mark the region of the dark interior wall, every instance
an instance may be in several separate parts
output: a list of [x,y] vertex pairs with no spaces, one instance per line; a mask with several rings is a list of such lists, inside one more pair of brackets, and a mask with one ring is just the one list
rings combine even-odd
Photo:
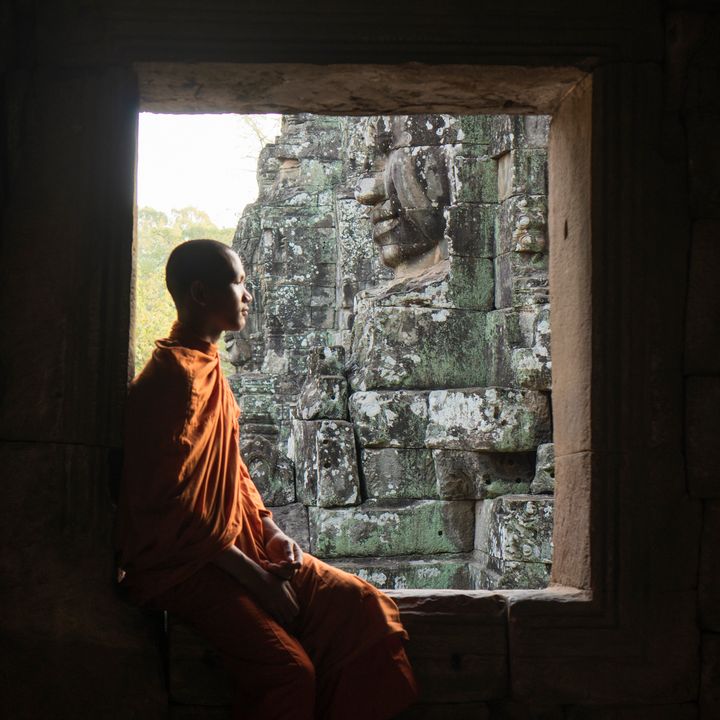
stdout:
[[[628,521],[618,539],[642,576],[629,604],[658,620],[681,646],[682,669],[659,697],[648,687],[626,687],[619,678],[613,695],[612,673],[626,673],[567,633],[564,652],[584,663],[587,686],[568,688],[556,677],[544,693],[522,679],[536,666],[507,649],[507,609],[494,600],[479,641],[503,645],[501,667],[482,688],[467,687],[474,676],[444,690],[443,702],[472,704],[473,717],[613,718],[712,718],[720,716],[720,553],[720,444],[720,303],[717,279],[720,269],[720,99],[720,25],[712,3],[609,2],[479,3],[474,4],[394,3],[381,11],[357,4],[269,2],[90,1],[4,3],[0,13],[2,92],[0,180],[3,220],[0,253],[0,495],[2,679],[1,714],[14,718],[56,717],[161,718],[167,701],[154,626],[117,600],[112,592],[111,505],[107,485],[107,454],[120,443],[120,421],[128,368],[132,264],[133,185],[138,94],[133,62],[254,62],[568,64],[609,76],[616,65],[630,78],[651,78],[658,91],[651,157],[661,181],[644,201],[656,220],[632,229],[647,252],[610,258],[662,290],[627,309],[628,317],[649,313],[663,347],[640,358],[629,343],[620,364],[644,379],[641,423],[655,429],[655,451],[670,459],[654,474],[650,463],[639,464],[632,499],[618,507]],[[653,634],[627,651],[630,664],[671,661],[670,649]],[[643,114],[632,98],[642,87],[628,87],[627,123],[609,129],[622,134]],[[605,171],[609,188],[632,172],[632,156]],[[676,543],[671,519],[680,507],[684,518]],[[663,536],[663,517],[673,532]]]

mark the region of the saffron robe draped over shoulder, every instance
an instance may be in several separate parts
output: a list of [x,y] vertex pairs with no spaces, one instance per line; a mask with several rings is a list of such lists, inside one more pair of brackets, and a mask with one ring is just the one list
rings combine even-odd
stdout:
[[124,462],[114,532],[115,548],[121,589],[132,603],[141,604],[191,576],[220,552],[234,544],[256,561],[264,560],[262,517],[270,514],[250,478],[239,452],[239,408],[221,369],[216,345],[201,340],[176,320],[168,337],[157,341],[152,357],[130,386],[125,414]]

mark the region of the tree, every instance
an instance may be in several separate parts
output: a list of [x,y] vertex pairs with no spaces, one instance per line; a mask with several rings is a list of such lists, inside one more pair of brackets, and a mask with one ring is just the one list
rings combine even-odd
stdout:
[[135,367],[138,372],[146,363],[153,351],[155,339],[167,336],[175,315],[175,309],[165,285],[164,269],[168,257],[173,248],[188,239],[209,238],[231,245],[235,228],[218,228],[204,211],[190,207],[170,211],[170,216],[158,210],[145,206],[138,210],[137,243],[135,337]]

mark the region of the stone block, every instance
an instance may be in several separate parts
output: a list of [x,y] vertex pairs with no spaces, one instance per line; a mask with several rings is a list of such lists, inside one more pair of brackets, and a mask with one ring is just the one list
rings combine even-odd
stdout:
[[508,252],[495,257],[495,308],[502,308],[510,307],[519,308],[529,305],[549,303],[548,257],[546,253],[534,252]]
[[537,390],[549,390],[551,386],[550,312],[549,305],[534,305],[518,310],[507,308],[488,313],[486,319],[486,338],[485,351],[488,362],[488,384],[510,387],[520,387]]
[[446,115],[413,114],[409,115],[396,115],[390,116],[390,129],[395,140],[394,145],[398,147],[407,146],[426,146],[456,144],[466,137],[466,124],[461,117]]
[[274,394],[270,394],[253,393],[251,394],[243,394],[237,397],[238,404],[240,408],[240,422],[243,424],[250,422],[264,424],[275,424],[279,419],[278,411],[279,411],[278,397]]
[[501,156],[497,162],[497,193],[498,201],[502,202],[515,195],[547,195],[547,152],[543,149],[514,149]]
[[685,368],[687,374],[720,374],[720,294],[716,288],[720,275],[720,220],[696,222],[693,230],[688,281],[688,289],[686,317]]
[[360,457],[366,497],[380,499],[417,499],[437,497],[435,470],[430,450],[418,448],[384,448],[378,449],[362,448]]
[[492,258],[495,253],[495,226],[498,206],[494,203],[482,204],[467,204],[447,206],[445,210],[445,236],[450,254],[466,257]]
[[540,562],[523,562],[502,560],[485,553],[477,552],[475,561],[469,564],[468,569],[470,587],[480,590],[521,589],[541,589],[549,586],[551,573],[551,564]]
[[416,308],[472,310],[489,310],[493,307],[494,295],[494,270],[490,259],[470,256],[450,255],[447,259],[440,261],[421,273],[400,277],[366,290],[355,298],[355,308],[359,322],[364,322],[378,307],[399,308]]
[[433,450],[432,454],[437,480],[437,493],[441,499],[484,499],[512,493],[525,493],[529,491],[533,470],[533,453],[485,453],[461,450]]
[[300,418],[305,420],[326,419],[347,420],[348,386],[344,376],[330,376],[326,375],[316,376],[311,375],[306,380],[301,389],[297,402],[297,412]]
[[551,390],[552,380],[550,310],[548,305],[540,305],[519,313],[519,321],[524,335],[530,337],[531,347],[514,348],[510,356],[510,361],[514,377],[518,385],[523,388],[538,390]]
[[448,387],[460,387],[485,383],[486,369],[482,350],[485,331],[485,313],[471,311],[414,307],[373,307],[364,312],[358,312],[354,326],[351,361],[348,368],[348,378],[354,390]]
[[689,377],[686,381],[686,449],[688,485],[692,496],[699,498],[720,498],[720,445],[717,441],[717,433],[720,426],[720,377]]
[[285,505],[295,502],[296,491],[293,466],[289,459],[280,451],[281,439],[277,426],[252,424],[243,426],[240,433],[240,446],[242,456],[251,477],[266,504],[271,505]]
[[352,393],[349,399],[349,411],[360,445],[366,447],[422,448],[425,444],[425,438],[428,422],[428,392],[396,390],[398,391],[369,391]]
[[384,557],[332,562],[334,566],[359,577],[384,590],[415,589],[465,589],[469,587],[468,564],[467,556],[461,555],[447,558],[436,556],[412,557]]
[[[504,698],[508,696],[508,651],[505,598],[497,594],[481,596],[475,593],[457,591],[453,593],[426,593],[410,596],[394,595],[410,638],[406,648],[422,691],[422,701],[463,703]],[[456,715],[451,711],[446,717],[455,719]]]
[[454,159],[450,179],[450,204],[471,203],[494,203],[498,201],[498,171],[496,162],[487,155],[474,156],[456,155]]
[[274,521],[282,531],[297,541],[303,550],[309,551],[310,546],[309,537],[308,512],[306,507],[301,503],[294,503],[289,505],[274,507],[268,506],[268,509],[272,511]]
[[547,251],[547,197],[543,195],[513,195],[499,205],[495,253],[499,255],[511,252],[527,253],[541,253]]
[[704,505],[700,555],[700,565],[698,587],[700,619],[701,627],[706,630],[720,633],[720,501],[708,501]]
[[550,122],[550,116],[544,115],[491,115],[493,121],[489,141],[489,152],[492,157],[498,157],[516,148],[537,149],[543,150],[547,148]]
[[434,449],[478,450],[500,452],[532,452],[540,444],[551,440],[550,410],[547,396],[538,391],[491,387],[431,391],[428,396],[428,421],[425,444]]
[[553,498],[528,495],[507,495],[499,498],[478,502],[477,507],[475,549],[502,561],[529,563],[552,563],[552,554]]
[[323,375],[336,376],[344,374],[345,356],[345,349],[341,346],[326,346],[322,347],[314,348],[310,351],[308,358],[308,373],[312,375]]
[[311,290],[309,286],[305,285],[283,283],[274,286],[266,299],[265,313],[268,324],[283,332],[295,332],[302,329],[311,327],[310,312],[310,304]]
[[387,501],[380,503],[370,500],[360,506],[351,508],[337,508],[309,507],[311,551],[321,557],[362,557],[384,555],[401,555],[469,552],[472,548],[474,529],[474,503],[470,501],[450,501],[424,500],[391,503]]
[[335,420],[325,420],[309,421],[295,419],[293,423],[292,439],[290,445],[290,454],[295,463],[297,478],[297,496],[299,501],[307,505],[318,505],[325,507],[354,504],[360,501],[359,477],[357,467],[354,435],[351,423]]
[[554,443],[546,443],[538,446],[537,451],[536,466],[534,478],[530,487],[530,494],[538,494],[553,493],[555,485],[555,468]]

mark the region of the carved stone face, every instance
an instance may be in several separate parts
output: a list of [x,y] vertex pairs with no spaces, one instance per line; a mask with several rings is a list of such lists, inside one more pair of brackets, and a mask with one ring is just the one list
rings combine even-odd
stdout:
[[373,239],[380,251],[382,262],[395,270],[396,275],[402,275],[426,268],[442,259],[442,246],[445,223],[444,208],[449,202],[449,166],[447,145],[438,144],[438,137],[444,132],[446,120],[441,116],[427,115],[423,116],[399,116],[378,119],[370,129],[366,142],[374,143],[375,155],[368,174],[361,179],[354,194],[358,202],[372,207],[370,218],[373,225]]

